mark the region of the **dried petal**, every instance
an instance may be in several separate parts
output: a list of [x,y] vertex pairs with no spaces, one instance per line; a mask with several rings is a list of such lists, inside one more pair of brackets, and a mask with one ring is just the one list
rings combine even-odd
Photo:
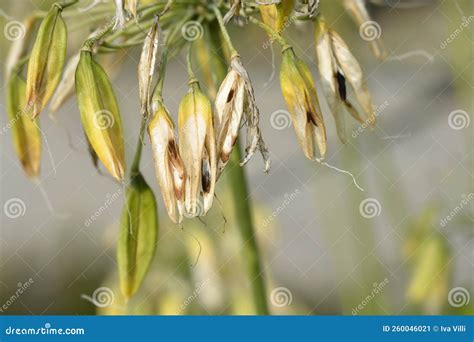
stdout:
[[327,140],[325,127],[319,104],[315,85],[309,69],[305,63],[297,58],[290,47],[283,52],[283,56],[280,73],[280,81],[283,95],[291,116],[294,128],[299,142],[307,158],[314,159],[315,155],[314,146],[316,142],[321,156],[323,159],[326,152],[326,146]]
[[98,157],[114,178],[122,180],[124,176],[125,164],[124,147],[121,118],[117,102],[111,85],[106,73],[98,63],[93,60],[92,55],[90,51],[82,51],[76,72],[75,78],[76,88],[76,93],[84,129],[91,144]]
[[25,95],[26,91],[26,82],[17,74],[13,74],[8,83],[7,94],[7,109],[9,120],[8,126],[11,128],[13,144],[15,151],[27,176],[33,178],[39,176],[41,157],[41,133],[36,119],[32,121],[28,114],[31,108],[26,105]]
[[[197,83],[193,83],[189,91],[182,100],[179,107],[178,125],[179,129],[179,150],[186,170],[185,193],[185,207],[187,215],[191,217],[205,215],[212,205],[214,194],[214,190],[216,179],[216,149],[211,106],[209,100],[201,91]],[[202,209],[198,200],[201,190],[204,201]]]
[[129,298],[138,290],[147,272],[155,254],[158,231],[158,223],[156,199],[152,191],[141,174],[137,174],[133,178],[126,192],[126,203],[122,212],[120,234],[117,249],[117,257],[121,288],[124,297]]
[[32,115],[34,119],[42,110],[53,94],[56,87],[59,83],[66,56],[67,36],[67,31],[65,23],[61,16],[62,9],[60,4],[55,4],[41,23],[30,57],[28,68],[26,91],[27,104],[32,105]]
[[155,171],[161,191],[164,203],[170,218],[173,222],[178,223],[182,221],[182,212],[184,197],[184,193],[185,171],[183,162],[180,155],[176,141],[173,122],[166,108],[162,104],[158,104],[158,108],[151,119],[148,126],[148,131],[152,147],[155,166]]

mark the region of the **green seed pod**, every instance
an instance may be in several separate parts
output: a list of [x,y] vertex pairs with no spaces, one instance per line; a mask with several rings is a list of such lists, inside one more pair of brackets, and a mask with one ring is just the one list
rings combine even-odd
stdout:
[[133,178],[126,192],[126,204],[122,212],[120,233],[117,250],[117,256],[121,289],[123,294],[126,298],[130,298],[139,288],[153,259],[155,253],[158,233],[158,223],[156,199],[152,191],[141,174],[137,174]]
[[91,51],[82,51],[75,76],[76,92],[83,126],[90,143],[97,155],[99,159],[115,179],[120,180],[124,179],[125,162],[124,147],[121,118],[118,105],[110,82],[104,70],[98,63],[93,60]]
[[26,97],[28,105],[32,105],[32,118],[37,117],[51,97],[60,80],[66,56],[67,38],[67,29],[64,21],[61,16],[62,8],[60,4],[55,4],[41,23],[31,54],[28,67],[26,90]]
[[25,94],[26,88],[26,83],[19,75],[14,73],[8,82],[7,97],[7,109],[9,120],[8,126],[11,128],[12,132],[13,145],[16,153],[27,176],[33,178],[39,176],[41,157],[41,135],[37,120],[32,121],[29,115],[30,107],[26,106]]

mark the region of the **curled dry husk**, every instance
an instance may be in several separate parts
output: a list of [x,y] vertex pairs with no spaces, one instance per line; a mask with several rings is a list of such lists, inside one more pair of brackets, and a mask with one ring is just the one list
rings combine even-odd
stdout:
[[[344,0],[343,5],[349,12],[352,16],[359,27],[363,27],[362,25],[373,22],[367,10],[366,0]],[[376,58],[383,60],[386,56],[386,52],[380,37],[374,37],[370,42],[371,49]]]
[[61,4],[54,4],[44,19],[41,24],[34,44],[31,53],[28,66],[26,93],[27,104],[32,107],[32,118],[37,117],[51,97],[60,80],[66,56],[67,38],[67,29],[64,21],[61,15],[62,9]]
[[25,96],[26,88],[26,83],[18,74],[13,73],[8,83],[7,96],[7,109],[9,120],[9,126],[12,131],[13,146],[24,170],[28,177],[34,178],[38,176],[40,171],[41,153],[41,133],[36,119],[30,119],[29,111],[32,109],[26,105],[26,100]]
[[[181,101],[179,108],[178,122],[179,136],[179,149],[185,169],[186,174],[185,179],[185,191],[184,195],[186,216],[190,217],[201,216],[205,215],[212,205],[216,178],[216,147],[211,106],[209,101],[205,94],[201,91],[196,80],[191,80],[189,92],[184,97]],[[203,204],[199,200],[201,192],[203,199]]]
[[323,159],[326,153],[327,142],[326,131],[322,116],[315,85],[310,71],[307,65],[295,55],[292,48],[286,48],[283,53],[280,74],[280,82],[283,95],[288,108],[297,137],[299,143],[306,157],[312,160],[315,158],[315,143],[318,147],[321,158]]
[[155,253],[158,233],[158,223],[156,199],[152,191],[140,173],[134,175],[129,186],[126,191],[126,203],[122,212],[120,234],[117,249],[117,257],[120,281],[122,293],[125,298],[130,298],[139,288],[153,259]]
[[271,27],[274,31],[278,32],[282,32],[286,24],[289,20],[289,17],[293,9],[294,5],[294,0],[281,0],[280,2],[275,4],[271,2],[267,4],[261,0],[259,8],[262,19],[264,23]]
[[144,41],[140,59],[138,66],[139,94],[140,98],[141,111],[144,115],[150,112],[148,106],[149,106],[151,99],[151,90],[153,78],[155,71],[157,62],[157,58],[161,33],[158,17],[156,15],[154,24],[151,27]]
[[[327,26],[327,24],[323,18],[319,17],[315,24],[316,26],[316,50],[318,58],[318,68],[320,73],[324,93],[336,122],[337,130],[340,139],[344,144],[346,141],[344,112],[344,108],[358,121],[374,127],[376,119],[371,97],[367,86],[365,82],[361,67],[350,51],[348,47],[339,35]],[[355,103],[350,102],[348,91],[348,84],[354,93]],[[359,114],[364,113],[365,119]]]
[[217,146],[218,172],[218,176],[220,174],[229,160],[233,149],[237,141],[239,131],[244,119],[247,126],[247,141],[246,154],[241,164],[243,165],[249,161],[257,149],[259,149],[264,159],[266,173],[270,167],[269,153],[263,141],[259,127],[259,111],[256,105],[252,85],[247,72],[240,61],[240,57],[236,55],[231,58],[231,64],[228,72],[218,91],[215,102],[215,113],[214,120]]
[[180,155],[176,141],[174,125],[170,116],[167,110],[161,101],[156,103],[156,108],[152,117],[148,125],[148,132],[152,147],[155,166],[155,171],[167,212],[171,220],[175,223],[181,222],[184,205],[184,194],[185,174],[184,165]]
[[93,60],[91,51],[82,50],[75,76],[76,91],[83,127],[90,143],[100,160],[113,177],[119,180],[123,180],[124,176],[125,164],[124,147],[121,118],[118,105],[110,82],[104,70],[98,63]]

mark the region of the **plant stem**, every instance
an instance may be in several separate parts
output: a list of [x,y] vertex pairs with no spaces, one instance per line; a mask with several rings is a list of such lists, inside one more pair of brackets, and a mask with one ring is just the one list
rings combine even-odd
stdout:
[[[265,282],[260,259],[260,251],[255,236],[255,229],[253,223],[251,208],[251,201],[248,190],[248,186],[244,169],[240,165],[240,161],[242,157],[239,141],[237,141],[227,167],[228,183],[231,187],[232,201],[237,224],[240,234],[242,242],[243,250],[242,254],[246,264],[248,278],[252,291],[253,301],[255,308],[256,314],[263,315],[269,315]],[[216,83],[222,82],[226,74],[227,67],[224,62],[225,60],[222,49],[218,46],[214,46],[212,50],[216,51],[221,57],[215,60],[218,61],[214,67],[216,78]],[[211,29],[210,32],[215,35],[209,40],[216,45],[222,42],[217,31]]]

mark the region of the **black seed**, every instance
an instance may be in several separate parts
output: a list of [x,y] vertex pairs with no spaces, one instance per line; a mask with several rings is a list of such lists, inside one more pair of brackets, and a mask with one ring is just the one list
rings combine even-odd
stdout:
[[343,76],[338,70],[336,74],[336,78],[338,85],[338,90],[340,98],[344,101],[346,101],[347,95],[345,80],[344,74]]

